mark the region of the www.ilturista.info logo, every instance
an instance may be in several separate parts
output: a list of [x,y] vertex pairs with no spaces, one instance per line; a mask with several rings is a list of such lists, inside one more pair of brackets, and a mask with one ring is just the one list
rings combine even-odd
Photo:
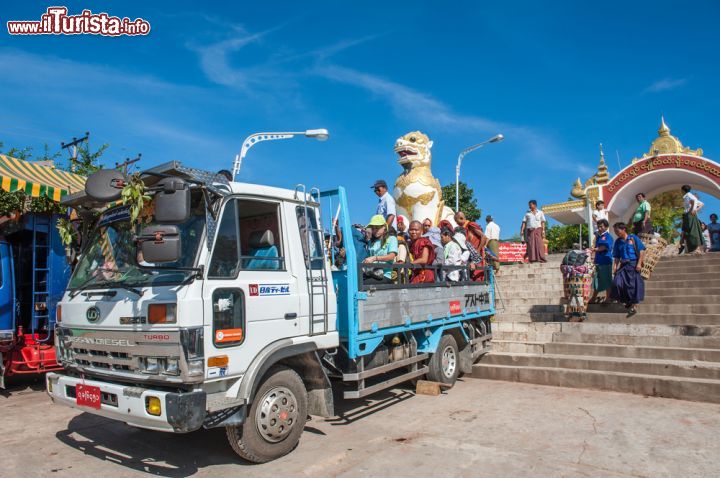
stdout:
[[39,21],[7,21],[8,33],[12,35],[67,35],[88,34],[108,36],[132,36],[149,34],[151,28],[149,22],[141,18],[131,20],[127,17],[123,18],[111,16],[104,12],[100,13],[93,13],[86,8],[80,15],[68,15],[68,7],[58,6],[49,7]]

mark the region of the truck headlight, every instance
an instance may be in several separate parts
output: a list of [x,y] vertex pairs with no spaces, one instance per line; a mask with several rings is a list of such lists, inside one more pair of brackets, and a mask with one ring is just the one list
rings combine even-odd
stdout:
[[155,357],[146,357],[144,361],[145,362],[144,373],[153,374],[158,374],[160,370],[160,361],[162,360]]
[[204,376],[204,330],[201,326],[200,328],[191,328],[181,329],[181,342],[188,369],[188,376]]
[[180,371],[179,366],[179,360],[176,358],[168,358],[166,360],[164,374],[171,375],[179,375]]

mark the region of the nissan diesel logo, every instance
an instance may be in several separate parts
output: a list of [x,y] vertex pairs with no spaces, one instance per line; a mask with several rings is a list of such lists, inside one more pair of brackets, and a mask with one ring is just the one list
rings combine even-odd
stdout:
[[86,316],[88,322],[93,323],[97,322],[97,321],[100,317],[100,310],[95,306],[94,306],[87,309]]

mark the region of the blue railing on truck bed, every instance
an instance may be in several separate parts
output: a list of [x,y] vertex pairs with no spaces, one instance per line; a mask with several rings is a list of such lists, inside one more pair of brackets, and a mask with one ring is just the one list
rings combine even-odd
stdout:
[[492,317],[495,313],[495,297],[494,276],[491,268],[486,268],[483,282],[466,281],[454,283],[442,282],[422,284],[364,287],[362,283],[362,273],[352,235],[353,226],[351,221],[346,192],[343,187],[320,193],[324,225],[330,224],[331,259],[335,264],[335,252],[332,247],[336,237],[334,227],[336,222],[342,236],[342,245],[345,249],[345,263],[343,267],[333,271],[333,281],[337,296],[337,329],[351,359],[370,354],[390,335],[411,333],[417,342],[417,352],[434,352],[440,339],[445,331],[456,328],[468,339],[463,323],[469,320]]

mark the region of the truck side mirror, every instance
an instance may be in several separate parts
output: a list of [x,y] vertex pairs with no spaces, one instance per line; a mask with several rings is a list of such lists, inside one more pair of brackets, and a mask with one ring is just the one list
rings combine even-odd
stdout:
[[190,215],[190,190],[187,183],[179,178],[163,178],[157,185],[158,191],[155,195],[154,222],[164,224],[178,224],[187,221]]
[[142,257],[138,257],[138,262],[157,263],[174,262],[180,259],[181,255],[181,242],[178,227],[173,225],[152,225],[143,228],[138,238]]
[[92,199],[99,202],[104,203],[116,201],[120,199],[122,190],[126,183],[126,178],[120,171],[113,169],[101,169],[91,174],[87,179],[85,185],[85,193]]

